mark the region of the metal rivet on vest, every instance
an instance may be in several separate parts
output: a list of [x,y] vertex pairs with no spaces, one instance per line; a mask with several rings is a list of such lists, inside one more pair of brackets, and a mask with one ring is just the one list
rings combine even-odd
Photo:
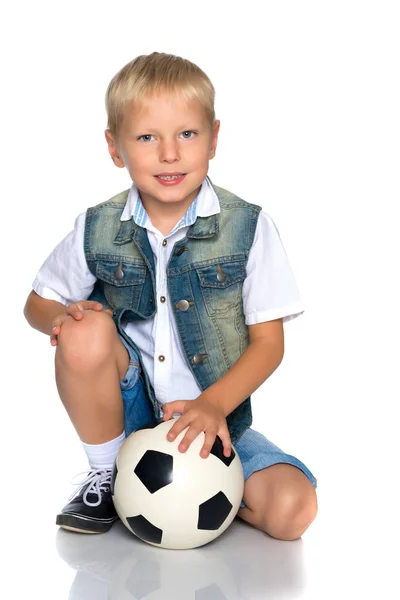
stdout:
[[115,279],[119,281],[123,279],[124,275],[124,273],[122,269],[122,260],[119,264],[118,268],[115,272],[114,275]]
[[189,302],[186,300],[181,300],[176,304],[176,308],[177,308],[182,311],[187,311],[189,307]]
[[184,252],[186,248],[185,247],[181,247],[179,248],[175,251],[175,255],[180,255]]
[[204,360],[204,358],[202,354],[198,353],[194,355],[193,359],[192,359],[195,364],[202,364]]
[[226,281],[227,276],[222,270],[219,264],[218,263],[218,268],[217,277],[218,281],[222,283]]

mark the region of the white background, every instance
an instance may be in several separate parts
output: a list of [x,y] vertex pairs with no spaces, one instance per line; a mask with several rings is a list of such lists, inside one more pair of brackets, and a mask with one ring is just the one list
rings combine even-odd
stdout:
[[209,172],[213,182],[264,208],[276,221],[306,308],[304,315],[286,325],[286,355],[278,371],[253,394],[254,427],[287,451],[302,459],[318,478],[319,517],[303,536],[308,585],[304,598],[360,597],[367,592],[387,598],[398,598],[397,564],[398,554],[398,452],[399,350],[399,160],[400,156],[399,7],[397,2],[346,1],[206,2],[99,2],[82,0],[65,3],[15,1],[1,7],[1,212],[3,389],[1,407],[3,476],[2,481],[2,544],[7,550],[6,568],[11,584],[7,598],[32,596],[66,598],[74,573],[56,556],[54,516],[68,498],[71,477],[87,468],[84,452],[58,396],[54,375],[54,352],[48,337],[29,327],[22,312],[37,270],[56,244],[69,233],[78,213],[131,186],[128,172],[114,167],[105,142],[106,116],[103,97],[112,75],[137,55],[159,51],[181,55],[202,67],[216,87],[216,113],[221,122],[219,144]]

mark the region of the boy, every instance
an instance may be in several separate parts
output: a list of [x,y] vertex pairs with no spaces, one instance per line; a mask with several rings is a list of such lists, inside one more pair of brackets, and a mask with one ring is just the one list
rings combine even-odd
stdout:
[[220,122],[214,119],[214,87],[204,72],[188,60],[158,52],[138,57],[123,67],[110,82],[106,96],[108,127],[105,133],[110,156],[117,167],[126,167],[133,182],[131,188],[77,216],[73,231],[56,247],[38,272],[23,313],[31,326],[49,335],[54,347],[57,390],[88,456],[90,471],[71,500],[57,516],[56,523],[64,528],[85,533],[106,532],[118,518],[111,499],[110,484],[113,463],[126,436],[143,425],[180,415],[167,436],[171,440],[188,427],[179,449],[183,453],[202,430],[206,434],[201,456],[206,458],[218,434],[228,457],[233,443],[242,461],[245,478],[244,497],[237,516],[277,539],[297,540],[315,518],[317,507],[315,478],[303,463],[278,448],[250,426],[252,422],[250,396],[279,366],[284,352],[283,322],[303,312],[291,270],[272,219],[257,205],[244,201],[230,192],[214,185],[207,176],[209,161],[215,156]]

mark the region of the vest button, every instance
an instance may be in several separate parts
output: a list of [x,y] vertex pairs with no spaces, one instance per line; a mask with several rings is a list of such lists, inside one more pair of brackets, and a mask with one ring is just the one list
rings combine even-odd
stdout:
[[179,248],[175,251],[175,255],[179,256],[185,251],[185,247],[181,247]]
[[161,295],[160,300],[163,304],[166,300],[167,299],[163,296],[162,297]]
[[162,246],[166,247],[165,246],[167,245],[167,241],[165,238],[162,243]]
[[218,268],[217,277],[218,281],[222,283],[226,281],[227,275],[222,271],[220,266],[218,264]]
[[164,355],[160,355],[158,358],[160,362],[163,362],[165,360],[165,356]]
[[118,268],[114,273],[114,276],[117,281],[119,281],[123,279],[124,275],[124,273],[122,269],[122,262],[120,262]]
[[177,308],[182,311],[187,311],[189,307],[189,302],[186,300],[181,300],[176,304],[176,308]]
[[199,353],[198,353],[194,355],[193,359],[192,359],[195,364],[202,364],[204,360],[203,355]]

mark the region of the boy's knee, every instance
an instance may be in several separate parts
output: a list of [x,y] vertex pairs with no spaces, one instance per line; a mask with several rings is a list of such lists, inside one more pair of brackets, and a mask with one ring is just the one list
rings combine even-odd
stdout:
[[317,500],[315,490],[310,487],[310,493],[298,495],[292,490],[283,491],[268,508],[265,516],[266,530],[269,534],[278,539],[287,540],[293,540],[299,538],[314,520],[317,513]]
[[63,359],[75,368],[79,368],[101,364],[105,361],[109,359],[114,347],[112,340],[116,333],[116,328],[114,323],[110,314],[103,311],[99,312],[85,309],[82,320],[77,321],[71,317],[62,324],[58,340],[57,348]]

